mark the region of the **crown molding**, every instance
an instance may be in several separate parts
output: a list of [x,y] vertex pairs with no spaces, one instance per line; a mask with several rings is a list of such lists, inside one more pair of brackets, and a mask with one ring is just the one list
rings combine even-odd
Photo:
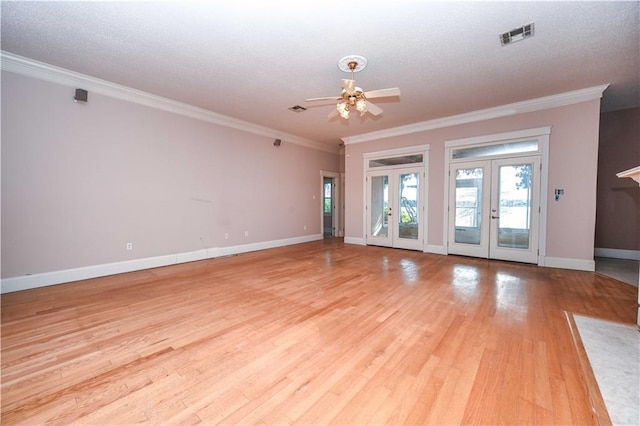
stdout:
[[339,148],[331,146],[266,127],[213,112],[209,110],[121,85],[17,55],[6,51],[0,51],[0,69],[17,74],[69,87],[80,87],[91,92],[173,113],[219,125],[271,138],[284,140],[284,141],[314,149],[338,154]]
[[600,99],[609,84],[602,85],[543,97],[490,108],[457,115],[435,119],[398,127],[342,138],[345,145],[365,142],[410,134],[441,128],[498,118],[513,115],[560,107],[593,100]]
[[445,148],[452,148],[471,145],[475,145],[487,143],[494,143],[498,141],[512,140],[517,139],[537,137],[551,134],[551,126],[545,126],[543,127],[535,128],[495,134],[475,136],[476,137],[465,138],[453,140],[448,140],[444,142]]

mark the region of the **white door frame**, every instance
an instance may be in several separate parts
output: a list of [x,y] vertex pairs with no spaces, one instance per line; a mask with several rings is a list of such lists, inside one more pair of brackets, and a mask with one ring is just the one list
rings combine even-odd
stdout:
[[[538,233],[538,266],[545,266],[548,199],[548,179],[549,147],[551,126],[542,127],[502,133],[445,141],[444,170],[443,221],[442,237],[444,254],[448,254],[449,209],[449,172],[452,159],[452,152],[454,148],[469,147],[492,144],[525,138],[538,139],[541,159],[540,182],[540,213]],[[523,153],[524,157],[532,153]],[[470,157],[467,161],[473,161]]]
[[422,212],[420,226],[422,226],[422,240],[420,243],[423,252],[427,251],[428,209],[428,190],[429,182],[428,178],[429,164],[429,156],[430,144],[425,144],[387,150],[363,153],[363,176],[362,180],[363,190],[363,199],[362,224],[362,234],[365,246],[368,234],[367,223],[367,203],[368,185],[367,178],[368,172],[375,170],[387,170],[397,168],[403,168],[420,167],[420,164],[413,165],[409,164],[405,164],[397,166],[391,166],[383,168],[369,168],[369,160],[394,157],[397,156],[422,154],[423,158],[422,167],[423,175],[421,196],[423,201],[422,206]]

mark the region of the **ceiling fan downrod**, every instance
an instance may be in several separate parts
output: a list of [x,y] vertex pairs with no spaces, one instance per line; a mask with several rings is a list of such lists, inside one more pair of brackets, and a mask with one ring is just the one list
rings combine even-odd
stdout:
[[354,71],[357,67],[358,66],[358,62],[356,61],[351,61],[348,63],[348,67],[351,71],[351,80],[354,80]]

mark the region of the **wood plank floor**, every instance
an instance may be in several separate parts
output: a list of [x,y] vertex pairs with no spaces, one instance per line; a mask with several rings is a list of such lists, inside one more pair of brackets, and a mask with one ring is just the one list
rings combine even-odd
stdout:
[[257,424],[592,424],[596,421],[564,311],[630,324],[634,324],[636,288],[598,274],[383,248],[346,245],[339,240],[327,240],[2,295],[2,371],[2,424],[126,424],[145,422],[160,424],[190,423]]

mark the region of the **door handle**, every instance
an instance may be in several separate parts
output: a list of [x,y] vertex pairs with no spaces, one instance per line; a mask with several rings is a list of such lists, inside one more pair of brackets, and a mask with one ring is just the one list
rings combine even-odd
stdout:
[[498,216],[493,216],[492,214],[491,218],[493,219],[497,219],[500,217]]

